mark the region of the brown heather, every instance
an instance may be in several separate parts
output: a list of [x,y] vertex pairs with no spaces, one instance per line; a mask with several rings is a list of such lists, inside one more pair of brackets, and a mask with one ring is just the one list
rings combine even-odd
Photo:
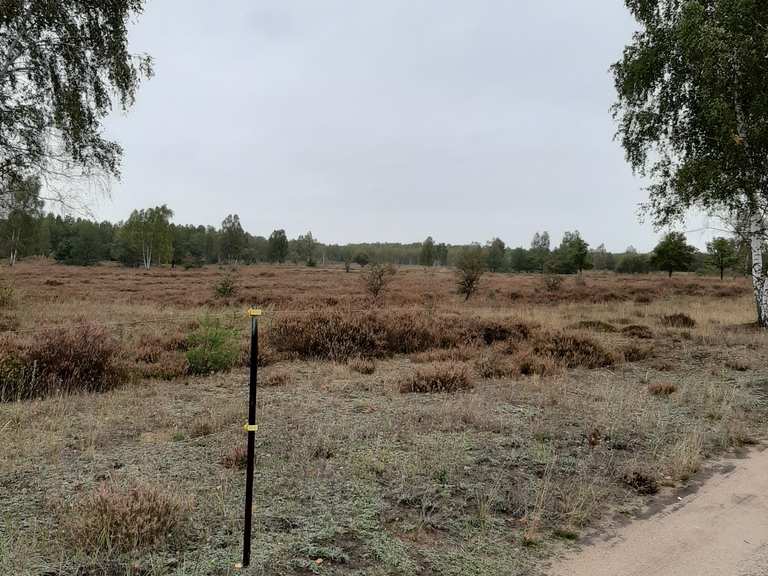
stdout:
[[455,362],[444,362],[418,366],[412,373],[405,376],[400,382],[399,389],[401,393],[421,393],[454,392],[472,388],[470,372],[466,364]]
[[[9,325],[18,332],[0,334],[0,377],[40,375],[27,359],[34,342],[49,338],[42,325],[57,333],[97,321],[133,376],[129,384],[93,393],[57,395],[32,401],[0,402],[0,510],[0,575],[46,570],[62,574],[229,574],[241,550],[244,439],[242,428],[247,408],[248,304],[262,307],[259,378],[270,385],[259,390],[254,571],[259,573],[370,572],[393,574],[534,574],[559,547],[561,538],[575,538],[616,507],[638,507],[660,486],[688,479],[709,456],[766,438],[768,335],[753,328],[754,308],[748,280],[656,275],[632,276],[585,272],[580,281],[565,276],[556,291],[547,290],[540,275],[485,274],[480,290],[466,303],[456,296],[453,271],[402,266],[389,284],[381,308],[373,312],[358,269],[345,273],[342,267],[240,266],[237,295],[223,300],[210,290],[222,273],[222,268],[135,270],[105,264],[85,269],[38,262],[0,268],[17,291]],[[234,371],[190,377],[183,363],[189,336],[206,316],[219,318],[237,332]],[[696,324],[683,330],[663,326],[663,316],[686,313]],[[654,397],[652,383],[673,383],[677,391]],[[113,478],[119,484],[93,485],[102,478]],[[194,497],[194,509],[177,495]],[[363,375],[372,360],[375,373]]]
[[158,487],[140,483],[125,487],[112,483],[102,483],[89,495],[81,499],[70,508],[62,511],[67,537],[74,547],[92,554],[99,552],[106,555],[117,553],[135,553],[161,546],[181,537],[187,527],[191,510],[191,502]]
[[60,327],[47,329],[32,337],[20,340],[7,335],[0,341],[0,400],[34,398],[62,393],[106,391],[124,382],[127,375],[120,343],[105,329],[94,323],[89,322],[67,328]]

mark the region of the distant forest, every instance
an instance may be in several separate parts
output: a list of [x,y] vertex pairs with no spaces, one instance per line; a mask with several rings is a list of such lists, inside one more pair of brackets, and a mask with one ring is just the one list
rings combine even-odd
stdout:
[[683,233],[668,233],[651,253],[643,254],[630,247],[621,253],[611,253],[601,244],[593,248],[575,231],[565,233],[559,244],[553,244],[547,231],[537,232],[527,247],[508,247],[500,238],[494,238],[483,245],[452,245],[436,241],[429,237],[419,243],[360,243],[343,245],[322,243],[309,232],[289,239],[283,229],[273,230],[269,236],[254,235],[244,230],[237,214],[227,216],[219,227],[173,224],[173,210],[164,205],[132,212],[126,221],[115,223],[44,213],[37,182],[31,180],[18,187],[10,205],[5,206],[0,221],[0,249],[12,266],[19,259],[35,256],[52,258],[61,263],[73,265],[92,265],[105,261],[115,261],[131,267],[177,266],[191,268],[211,264],[295,263],[311,266],[328,263],[343,263],[347,269],[372,263],[389,263],[397,265],[453,266],[464,250],[482,251],[486,269],[495,272],[535,272],[565,274],[578,273],[585,269],[612,270],[623,273],[694,271],[704,273],[747,273],[749,265],[748,251],[734,239],[719,238],[710,243],[704,254],[687,244]]

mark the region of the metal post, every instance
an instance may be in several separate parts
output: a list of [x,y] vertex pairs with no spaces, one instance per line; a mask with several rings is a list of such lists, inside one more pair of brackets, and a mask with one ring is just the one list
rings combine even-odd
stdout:
[[242,567],[247,567],[250,563],[253,495],[254,462],[255,442],[255,433],[257,429],[256,420],[257,365],[258,361],[258,318],[261,314],[261,310],[251,308],[248,312],[251,322],[250,376],[249,387],[248,421],[244,428],[247,432],[247,460],[244,528],[243,551]]

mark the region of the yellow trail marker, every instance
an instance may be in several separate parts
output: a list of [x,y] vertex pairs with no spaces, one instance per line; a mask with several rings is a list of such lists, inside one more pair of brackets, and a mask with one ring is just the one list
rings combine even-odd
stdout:
[[243,429],[247,432],[257,432],[258,430],[258,425],[254,424],[253,425],[249,424],[244,424]]
[[257,308],[249,308],[247,312],[248,316],[252,317],[261,316],[262,314],[262,310]]

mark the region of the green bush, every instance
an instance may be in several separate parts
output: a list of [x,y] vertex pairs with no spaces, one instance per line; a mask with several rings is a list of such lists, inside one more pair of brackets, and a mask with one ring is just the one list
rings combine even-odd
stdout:
[[198,328],[188,335],[188,348],[186,354],[190,373],[197,374],[208,374],[229,370],[237,364],[240,356],[240,336],[237,330],[222,325],[219,320],[207,318],[202,320]]

